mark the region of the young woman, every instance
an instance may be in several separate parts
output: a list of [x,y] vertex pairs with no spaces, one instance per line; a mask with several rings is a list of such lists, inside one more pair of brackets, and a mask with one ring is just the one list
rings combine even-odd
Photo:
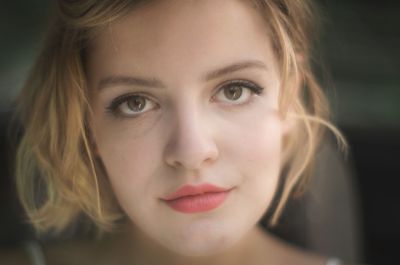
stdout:
[[[324,96],[311,71],[310,54],[313,31],[313,6],[306,0],[160,0],[156,1],[96,0],[59,1],[57,16],[48,33],[45,45],[19,98],[18,113],[24,132],[18,149],[16,171],[19,196],[30,220],[38,232],[62,232],[82,215],[88,216],[104,236],[94,242],[57,246],[45,246],[43,252],[30,248],[33,259],[39,264],[271,264],[340,264],[334,260],[301,251],[280,241],[259,227],[258,223],[268,210],[271,214],[268,221],[272,227],[276,224],[289,196],[305,186],[323,127],[329,127],[341,140],[340,135],[327,119],[328,111]],[[277,205],[271,204],[277,195]]]

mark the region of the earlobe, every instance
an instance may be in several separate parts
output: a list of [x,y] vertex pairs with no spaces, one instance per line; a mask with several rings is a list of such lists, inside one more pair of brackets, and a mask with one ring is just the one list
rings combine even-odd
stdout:
[[293,116],[295,115],[290,115],[293,113],[290,111],[289,110],[285,117],[283,121],[282,131],[285,136],[289,134],[294,130],[297,125],[297,119]]

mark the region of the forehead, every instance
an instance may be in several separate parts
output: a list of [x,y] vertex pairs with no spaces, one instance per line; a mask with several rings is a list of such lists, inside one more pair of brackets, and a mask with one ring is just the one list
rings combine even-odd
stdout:
[[89,56],[89,74],[94,72],[98,75],[111,74],[128,74],[133,71],[140,74],[153,73],[162,75],[166,78],[184,70],[187,76],[221,65],[228,64],[245,59],[249,60],[254,59],[269,61],[273,58],[268,33],[267,25],[258,12],[248,1],[232,0],[203,0],[199,1],[182,0],[167,1],[155,1],[148,5],[134,9],[122,18],[102,29],[93,43],[93,48]]

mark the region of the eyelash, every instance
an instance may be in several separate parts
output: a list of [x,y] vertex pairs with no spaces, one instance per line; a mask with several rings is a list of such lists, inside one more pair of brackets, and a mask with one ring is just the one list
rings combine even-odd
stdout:
[[[212,98],[213,99],[214,99],[216,95],[225,89],[230,87],[234,87],[236,86],[244,88],[249,90],[249,91],[252,95],[250,96],[256,95],[260,95],[264,92],[264,88],[258,85],[253,82],[246,80],[232,80],[223,83],[217,87],[217,91]],[[233,106],[244,105],[251,102],[247,102],[241,103],[237,103],[229,104]],[[234,102],[236,101],[232,101],[230,102]]]
[[[111,113],[115,116],[124,118],[125,117],[134,118],[139,115],[140,115],[140,113],[130,116],[123,114],[119,109],[122,104],[126,102],[130,99],[134,97],[142,97],[147,101],[152,101],[154,102],[148,95],[140,93],[133,93],[129,94],[125,94],[118,97],[114,99],[108,107],[106,107],[107,112]],[[157,103],[152,103],[155,104]]]
[[[139,112],[136,114],[130,116],[122,113],[119,109],[122,104],[126,102],[133,97],[143,97],[147,101],[153,101],[153,104],[158,105],[148,95],[140,93],[134,93],[130,94],[126,94],[118,97],[114,99],[108,107],[106,107],[107,112],[111,113],[115,116],[125,118],[125,117],[130,118],[135,118],[141,114],[146,112]],[[215,97],[222,91],[227,88],[236,86],[241,87],[248,90],[252,95],[250,96],[256,95],[260,95],[264,93],[264,88],[258,85],[251,81],[245,80],[232,80],[223,83],[217,86],[216,93],[215,92],[212,98],[212,101],[215,101]],[[227,104],[228,105],[237,106],[244,105],[251,102],[249,101],[243,103],[239,103]],[[230,102],[236,102],[234,100]]]

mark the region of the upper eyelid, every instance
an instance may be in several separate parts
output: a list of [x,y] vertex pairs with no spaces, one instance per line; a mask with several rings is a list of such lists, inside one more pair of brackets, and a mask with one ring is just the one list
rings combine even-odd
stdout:
[[127,93],[122,95],[115,98],[113,101],[114,102],[118,101],[123,102],[127,99],[134,96],[141,96],[147,99],[154,101],[153,97],[147,93],[145,92],[129,92]]
[[124,94],[112,100],[107,109],[114,111],[122,104],[126,102],[130,97],[137,96],[141,96],[153,102],[153,104],[156,104],[157,106],[157,102],[150,96],[146,94],[148,93],[138,92],[132,92],[130,93]]
[[[253,87],[254,88],[259,88],[261,91],[264,88],[257,83],[253,81],[246,79],[232,79],[230,80],[224,81],[215,86],[213,90],[214,90],[214,94],[218,92],[225,87],[229,85],[239,84],[242,85],[249,85]],[[136,91],[138,92],[129,92],[113,99],[110,105],[114,105],[118,106],[118,105],[123,103],[124,102],[132,96],[142,96],[149,100],[155,102],[156,104],[156,101],[153,96],[150,95],[146,92],[140,91]]]
[[229,80],[222,82],[215,87],[220,88],[221,88],[227,85],[232,84],[247,84],[262,87],[256,82],[252,81],[248,79],[231,79],[233,80]]
[[257,82],[251,81],[247,79],[233,79],[235,80],[231,80],[223,82],[216,87],[216,92],[218,92],[225,87],[231,84],[249,85],[253,91],[253,89],[259,90],[256,92],[261,93],[265,90],[264,87],[264,86],[259,85]]

